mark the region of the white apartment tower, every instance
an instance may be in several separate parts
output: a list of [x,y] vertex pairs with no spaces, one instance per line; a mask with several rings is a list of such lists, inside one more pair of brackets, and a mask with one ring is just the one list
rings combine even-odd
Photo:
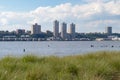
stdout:
[[54,37],[57,37],[55,38],[59,37],[59,21],[55,20],[53,23],[53,33]]
[[61,25],[61,38],[65,40],[67,37],[67,25],[64,21]]
[[40,34],[41,32],[41,25],[38,25],[36,22],[33,26],[32,24],[32,29],[31,33],[34,34]]

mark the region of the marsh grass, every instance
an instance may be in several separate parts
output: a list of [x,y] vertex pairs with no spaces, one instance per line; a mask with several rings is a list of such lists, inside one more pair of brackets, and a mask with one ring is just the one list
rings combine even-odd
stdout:
[[60,57],[53,56],[45,57],[38,57],[33,55],[29,55],[21,57],[7,57],[0,59],[0,80],[120,80],[120,52],[108,52],[102,51],[104,52],[87,53],[89,54],[81,55],[72,56]]

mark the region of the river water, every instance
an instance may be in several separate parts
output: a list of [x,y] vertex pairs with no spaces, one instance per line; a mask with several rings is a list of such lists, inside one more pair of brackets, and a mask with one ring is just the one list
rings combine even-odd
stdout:
[[0,57],[9,56],[20,56],[24,55],[31,54],[42,56],[48,56],[52,55],[57,56],[64,56],[75,55],[82,54],[90,52],[101,51],[120,51],[120,41],[35,41],[37,42],[33,41],[34,42],[30,41],[26,42],[21,41],[17,42],[6,42],[2,41],[4,42],[0,42]]

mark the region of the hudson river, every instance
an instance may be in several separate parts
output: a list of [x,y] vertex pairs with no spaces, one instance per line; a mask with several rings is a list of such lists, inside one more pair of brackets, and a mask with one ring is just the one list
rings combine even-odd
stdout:
[[62,56],[75,55],[82,54],[90,52],[101,51],[120,51],[120,41],[45,41],[31,42],[33,41],[29,42],[6,42],[2,41],[4,42],[0,42],[0,57],[9,56],[21,56],[23,55],[32,54],[40,56],[47,56],[51,55],[58,56]]

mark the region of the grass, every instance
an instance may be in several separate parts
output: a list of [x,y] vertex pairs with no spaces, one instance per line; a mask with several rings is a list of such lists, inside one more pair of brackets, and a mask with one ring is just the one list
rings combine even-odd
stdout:
[[7,57],[0,59],[0,80],[120,80],[120,52],[97,52],[95,53],[89,53],[84,55],[80,55],[63,57],[57,57],[53,56],[45,57],[36,57],[38,56],[29,55],[21,57]]

